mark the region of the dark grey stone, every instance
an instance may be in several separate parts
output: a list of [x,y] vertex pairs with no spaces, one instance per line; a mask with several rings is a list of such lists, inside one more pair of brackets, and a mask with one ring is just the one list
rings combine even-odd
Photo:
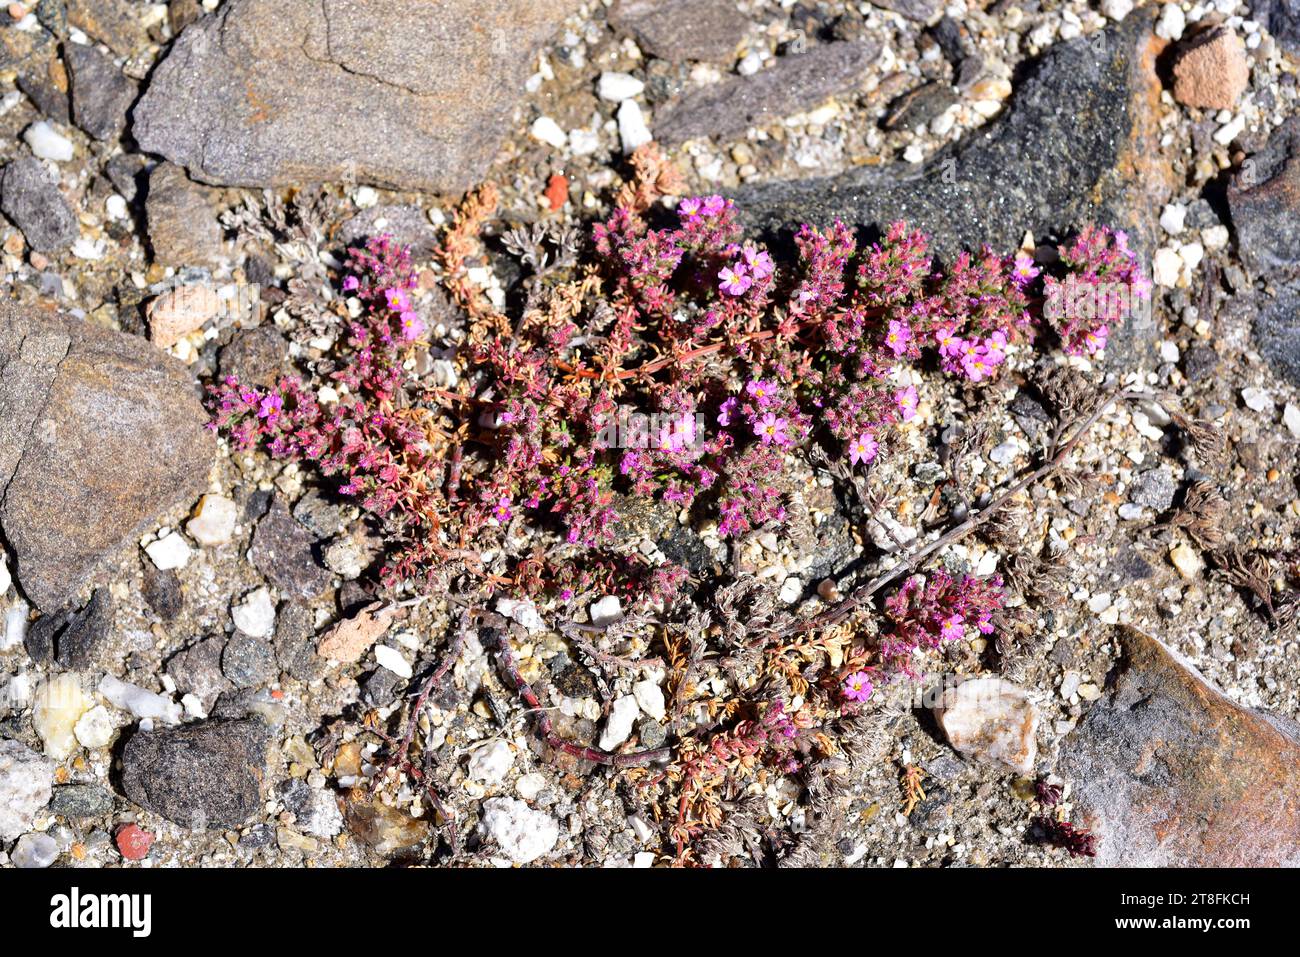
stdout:
[[281,0],[228,0],[215,14],[188,25],[153,74],[149,88],[134,112],[133,134],[143,149],[187,167],[194,178],[214,184],[266,187],[349,180],[403,189],[458,193],[482,178],[514,119],[514,107],[540,47],[577,5],[576,0],[392,0],[382,3],[336,0],[284,4]]
[[284,501],[277,497],[265,516],[260,520],[254,533],[249,558],[256,567],[288,597],[307,599],[315,597],[330,586],[331,574],[318,562],[315,552],[316,541],[312,534],[291,515]]
[[1255,0],[1250,6],[1253,19],[1266,25],[1269,32],[1281,48],[1294,56],[1300,55],[1300,0]]
[[146,210],[149,242],[155,261],[163,265],[177,267],[212,264],[223,256],[220,226],[205,189],[200,188],[189,180],[181,168],[165,162],[154,168],[149,177]]
[[1287,285],[1278,289],[1275,296],[1264,301],[1254,323],[1254,339],[1261,353],[1278,372],[1295,385],[1300,386],[1300,285]]
[[266,641],[236,632],[227,642],[221,656],[222,673],[238,688],[256,688],[268,684],[275,679],[277,672],[275,656],[271,645]]
[[836,219],[874,230],[900,218],[929,232],[940,257],[986,242],[999,249],[1015,249],[1027,228],[1043,239],[1095,221],[1129,229],[1136,249],[1150,250],[1157,207],[1172,187],[1172,170],[1157,160],[1159,82],[1154,69],[1154,39],[1149,12],[1137,11],[1095,36],[1057,44],[1026,72],[1004,116],[917,166],[899,164],[882,169],[858,168],[830,178],[758,184],[737,191],[736,201],[748,223],[776,236],[803,222],[827,224]]
[[1227,196],[1240,257],[1248,269],[1257,274],[1276,269],[1289,269],[1300,263],[1300,117],[1292,117],[1273,132],[1264,148],[1246,159],[1228,187]]
[[215,446],[189,370],[138,338],[98,328],[79,320],[27,312],[10,305],[0,305],[0,526],[15,558],[17,578],[28,597],[46,614],[63,610],[128,548],[135,548],[143,532],[163,513],[179,505],[189,505],[205,488]]
[[656,57],[673,62],[691,61],[724,62],[734,59],[737,47],[745,34],[747,23],[731,0],[620,0],[609,11],[609,22],[615,29],[631,34],[642,49]]
[[179,577],[175,570],[159,570],[150,561],[144,561],[143,568],[142,595],[151,609],[164,621],[174,621],[184,610],[185,600]]
[[54,252],[68,247],[79,238],[80,232],[75,212],[55,181],[40,161],[31,157],[25,157],[10,162],[0,175],[0,209],[23,233],[29,245],[39,252]]
[[279,612],[274,640],[274,647],[277,663],[282,670],[300,681],[311,681],[324,672],[325,662],[315,651],[314,613],[306,606],[294,601],[289,601],[282,606]]
[[105,171],[110,181],[118,192],[129,203],[134,202],[146,182],[145,173],[149,162],[139,154],[123,153],[115,156],[106,163]]
[[832,43],[814,47],[806,52],[782,57],[771,67],[748,76],[734,76],[708,86],[687,91],[677,103],[664,107],[655,119],[654,135],[661,143],[674,144],[690,139],[711,136],[723,140],[737,136],[753,126],[778,119],[818,105],[827,97],[851,87],[864,74],[879,55],[879,44],[865,41]]
[[72,118],[79,127],[97,140],[110,141],[120,136],[126,126],[128,112],[138,93],[135,83],[123,74],[109,57],[94,46],[69,43],[64,45],[64,58],[69,75],[72,99]]
[[260,813],[267,770],[268,727],[256,719],[229,721],[206,721],[167,730],[135,733],[128,741],[122,752],[122,782],[126,795],[137,804],[191,829],[240,827]]
[[905,93],[892,103],[883,125],[887,129],[911,129],[928,124],[960,100],[955,91],[949,84],[932,80]]
[[343,509],[340,504],[330,501],[318,489],[310,489],[295,503],[292,515],[319,540],[332,538],[340,533],[344,526]]
[[18,74],[16,81],[18,87],[32,102],[45,118],[64,125],[70,123],[69,83],[67,71],[61,58],[52,53],[45,58],[36,60]]
[[221,636],[210,636],[173,655],[166,664],[166,672],[176,683],[178,690],[183,694],[195,694],[206,712],[210,712],[218,697],[233,687],[232,682],[222,673],[222,655],[227,640]]
[[381,708],[393,703],[397,699],[403,678],[385,668],[379,668],[364,677],[360,682],[362,702],[374,708]]
[[49,807],[50,812],[68,819],[77,820],[99,817],[112,811],[113,803],[113,795],[96,784],[70,784],[55,787]]

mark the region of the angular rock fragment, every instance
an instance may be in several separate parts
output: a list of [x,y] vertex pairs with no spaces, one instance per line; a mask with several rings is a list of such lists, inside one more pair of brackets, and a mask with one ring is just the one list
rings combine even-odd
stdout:
[[1233,109],[1249,83],[1250,73],[1244,41],[1226,26],[1206,30],[1186,42],[1179,50],[1173,67],[1175,98],[1184,105],[1214,110]]
[[75,213],[56,182],[38,160],[27,157],[15,160],[8,164],[0,175],[0,209],[23,233],[29,245],[39,252],[52,252],[64,249],[76,241],[81,233]]
[[967,680],[955,688],[945,690],[940,706],[935,709],[935,716],[952,746],[964,755],[977,760],[998,764],[1024,775],[1032,773],[1037,753],[1036,736],[1039,714],[1025,691],[1016,684],[998,677],[984,677]]
[[879,44],[855,41],[824,44],[802,53],[781,57],[774,66],[749,76],[736,76],[712,85],[688,91],[678,102],[661,110],[655,122],[654,132],[656,140],[671,144],[694,138],[713,136],[724,140],[739,135],[751,127],[818,106],[827,98],[852,86],[879,56]]
[[213,184],[269,187],[344,180],[415,190],[457,193],[481,178],[513,120],[513,109],[540,46],[577,5],[576,0],[391,0],[383,3],[336,0],[287,4],[277,0],[230,0],[215,13],[188,26],[152,75],[149,89],[135,110],[133,132],[142,148],[186,167],[194,178]]
[[309,531],[292,516],[283,500],[277,498],[265,516],[260,520],[254,533],[249,558],[256,567],[287,596],[307,599],[317,596],[329,586],[331,579],[329,572],[318,562],[315,553],[315,540]]
[[673,62],[692,60],[711,62],[724,62],[734,58],[737,47],[744,35],[747,23],[731,0],[620,0],[609,11],[609,22],[617,29],[631,34],[643,50],[661,59]]
[[1223,867],[1300,866],[1300,727],[1288,719],[1236,705],[1160,641],[1127,627],[1120,632],[1124,655],[1103,695],[1063,743],[1058,772],[1075,786],[1071,795],[1081,822],[1098,836],[1098,865],[1108,866]]
[[1241,259],[1252,272],[1259,273],[1274,269],[1286,269],[1300,263],[1300,118],[1292,117],[1275,130],[1262,150],[1247,158],[1229,183],[1227,197]]
[[156,167],[149,175],[146,208],[149,242],[155,261],[166,266],[207,265],[215,262],[223,256],[220,227],[205,190],[190,181],[181,168],[165,163]]
[[11,841],[32,827],[35,815],[50,801],[52,780],[55,768],[52,762],[16,741],[0,740],[0,842]]
[[139,537],[159,514],[195,498],[204,489],[215,446],[188,370],[139,339],[94,327],[81,321],[0,305],[0,529],[14,553],[16,576],[26,595],[46,614],[59,611]]
[[97,140],[106,141],[116,139],[126,127],[128,112],[137,95],[136,85],[120,71],[110,58],[96,47],[71,43],[65,46],[64,57],[70,75],[72,99],[72,120],[82,129]]
[[255,719],[228,721],[207,721],[162,731],[138,732],[127,742],[122,754],[122,783],[127,797],[139,805],[191,829],[241,826],[259,813],[264,795],[269,731],[266,725]]

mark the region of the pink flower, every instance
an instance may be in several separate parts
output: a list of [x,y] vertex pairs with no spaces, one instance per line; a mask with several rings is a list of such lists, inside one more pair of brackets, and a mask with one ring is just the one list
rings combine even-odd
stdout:
[[713,217],[723,212],[727,206],[729,201],[725,200],[722,196],[714,194],[703,198],[701,210],[702,214],[707,217]]
[[894,319],[890,321],[885,340],[886,346],[893,352],[896,357],[901,356],[907,352],[912,336],[912,330],[906,321]]
[[774,272],[775,266],[769,254],[747,243],[741,251],[742,259],[756,280],[760,280],[769,276]]
[[860,671],[848,676],[844,681],[842,687],[843,696],[848,700],[860,702],[868,700],[873,692],[873,686],[868,675]]
[[360,286],[360,282],[357,276],[349,276],[344,279],[343,286],[344,291],[349,292],[358,290]]
[[964,620],[962,616],[954,614],[950,616],[942,621],[940,635],[943,640],[952,641],[960,639],[964,636]]
[[864,432],[848,446],[851,464],[863,464],[870,463],[876,457],[879,446],[873,435],[869,432]]
[[916,415],[919,398],[916,386],[909,386],[895,394],[895,400],[904,421],[910,421]]
[[752,285],[753,280],[748,274],[746,267],[742,263],[729,267],[724,267],[718,274],[721,290],[733,296],[742,296]]
[[1086,350],[1089,355],[1094,355],[1106,348],[1109,329],[1105,326],[1100,326],[1085,333],[1083,337],[1083,343]]
[[948,323],[937,327],[934,332],[934,337],[939,349],[940,355],[944,357],[954,356],[959,352],[962,340],[956,336],[955,325]]
[[271,394],[262,398],[258,406],[258,410],[257,414],[258,418],[270,421],[274,421],[278,417],[282,410],[283,406],[283,400],[281,396],[275,394]]
[[679,203],[678,210],[679,215],[688,221],[694,221],[698,219],[702,206],[702,200],[698,197],[689,197],[684,199]]
[[977,621],[977,627],[980,633],[985,635],[993,633],[996,629],[992,622],[992,611],[987,609],[980,612]]
[[774,442],[779,445],[785,445],[789,441],[785,430],[789,422],[784,418],[779,418],[773,413],[769,412],[754,425],[755,432],[760,438],[763,445],[767,445]]
[[502,495],[492,512],[493,517],[497,519],[500,523],[504,524],[512,518],[513,514],[511,507],[511,501],[509,497]]
[[994,364],[989,360],[987,348],[981,343],[970,341],[965,344],[961,361],[961,366],[965,374],[971,381],[978,382],[988,377],[992,372]]
[[408,342],[418,339],[424,332],[426,328],[425,324],[415,312],[411,311],[402,312],[399,325],[402,339]]
[[1016,258],[1011,272],[1012,280],[1021,286],[1025,286],[1040,274],[1041,270],[1035,266],[1033,257],[1025,253],[1021,253]]
[[385,291],[385,295],[387,304],[390,309],[397,312],[406,312],[410,310],[411,306],[409,298],[407,294],[404,290],[396,288],[390,288]]
[[717,419],[719,424],[724,427],[731,424],[732,417],[736,409],[738,402],[736,397],[732,396],[725,400],[721,405]]
[[746,384],[746,392],[763,408],[768,407],[776,393],[776,389],[771,383],[761,380],[753,380]]

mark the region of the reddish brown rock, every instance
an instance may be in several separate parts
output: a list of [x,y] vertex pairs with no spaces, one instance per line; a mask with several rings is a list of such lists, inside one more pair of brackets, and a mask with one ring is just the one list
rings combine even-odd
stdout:
[[1206,31],[1193,37],[1178,51],[1174,66],[1174,96],[1183,105],[1208,109],[1233,109],[1249,83],[1250,73],[1244,41],[1234,32],[1224,27]]
[[1078,821],[1098,835],[1098,864],[1105,866],[1238,867],[1300,866],[1300,727],[1290,720],[1236,705],[1161,642],[1128,627],[1120,633],[1125,655],[1113,674],[1105,695],[1091,706],[1082,723],[1063,741],[1059,773],[1072,783]]

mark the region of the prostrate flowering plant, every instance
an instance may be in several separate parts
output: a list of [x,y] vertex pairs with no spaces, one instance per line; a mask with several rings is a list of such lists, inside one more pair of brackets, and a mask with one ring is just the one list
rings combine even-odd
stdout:
[[[477,555],[518,518],[545,529],[552,522],[572,550],[618,551],[617,495],[654,496],[716,524],[720,537],[736,537],[787,518],[787,457],[817,441],[858,469],[870,469],[888,446],[891,429],[916,416],[926,367],[977,385],[993,379],[1014,350],[1050,330],[1068,353],[1096,354],[1124,303],[1109,293],[1099,298],[1105,307],[1082,317],[1063,307],[1045,316],[1043,299],[1059,305],[1066,289],[1110,289],[1123,282],[1140,297],[1150,290],[1123,235],[1102,227],[1085,228],[1048,275],[1028,254],[962,253],[945,272],[936,269],[925,236],[899,222],[864,250],[844,223],[798,230],[796,262],[781,268],[763,245],[744,236],[731,200],[715,195],[680,200],[671,223],[653,229],[646,220],[651,198],[635,195],[592,231],[595,260],[579,278],[555,285],[545,308],[533,308],[514,323],[489,313],[471,331],[461,391],[452,394],[425,386],[403,364],[427,328],[412,300],[418,284],[408,253],[384,236],[351,253],[342,287],[359,305],[330,386],[338,399],[327,404],[295,378],[263,391],[229,378],[213,391],[217,425],[241,448],[260,445],[277,458],[313,461],[349,496],[390,524],[393,546],[385,572],[391,584],[446,574],[449,561],[475,569]],[[612,418],[628,405],[674,423],[635,448],[613,448],[602,438]],[[553,584],[531,567],[523,578],[538,588]]]
[[[788,264],[742,230],[733,201],[716,195],[682,198],[661,224],[650,215],[661,197],[681,185],[652,152],[634,157],[638,178],[621,192],[614,214],[592,228],[589,255],[547,268],[540,253],[530,257],[537,273],[523,313],[509,318],[468,281],[464,261],[493,205],[490,190],[471,197],[439,253],[442,283],[471,318],[458,352],[456,384],[437,388],[412,370],[429,331],[409,253],[384,236],[351,253],[341,285],[351,304],[337,308],[349,334],[332,357],[333,373],[309,386],[294,377],[262,390],[228,378],[211,391],[216,424],[238,448],[260,447],[279,459],[314,462],[385,528],[389,548],[383,576],[392,588],[444,589],[462,575],[490,590],[572,603],[597,590],[667,610],[685,585],[686,571],[670,563],[651,565],[621,533],[621,502],[656,498],[728,540],[786,522],[795,463],[817,451],[860,475],[889,455],[894,429],[918,416],[924,384],[940,374],[977,388],[995,379],[1015,352],[1045,337],[1071,354],[1096,355],[1126,307],[1150,292],[1122,233],[1090,226],[1051,263],[1021,253],[961,253],[946,270],[937,268],[924,235],[898,222],[865,248],[844,223],[799,229]],[[827,747],[813,712],[859,709],[883,678],[912,674],[915,653],[992,629],[1003,600],[1000,580],[952,576],[942,568],[908,578],[885,602],[874,653],[840,654],[846,665],[819,685],[807,685],[790,656],[819,653],[814,642],[777,649],[785,681],[805,685],[800,708],[783,711],[785,692],[757,704],[725,740],[683,749],[691,758],[670,777],[683,788],[677,830],[679,848],[719,806],[708,785],[739,755],[746,766],[802,767],[790,748],[796,725],[808,750]],[[612,425],[631,408],[656,425],[627,443]],[[1086,315],[1074,309],[1081,289],[1105,293]],[[519,548],[525,530],[549,546]],[[1109,293],[1126,283],[1127,300]]]

